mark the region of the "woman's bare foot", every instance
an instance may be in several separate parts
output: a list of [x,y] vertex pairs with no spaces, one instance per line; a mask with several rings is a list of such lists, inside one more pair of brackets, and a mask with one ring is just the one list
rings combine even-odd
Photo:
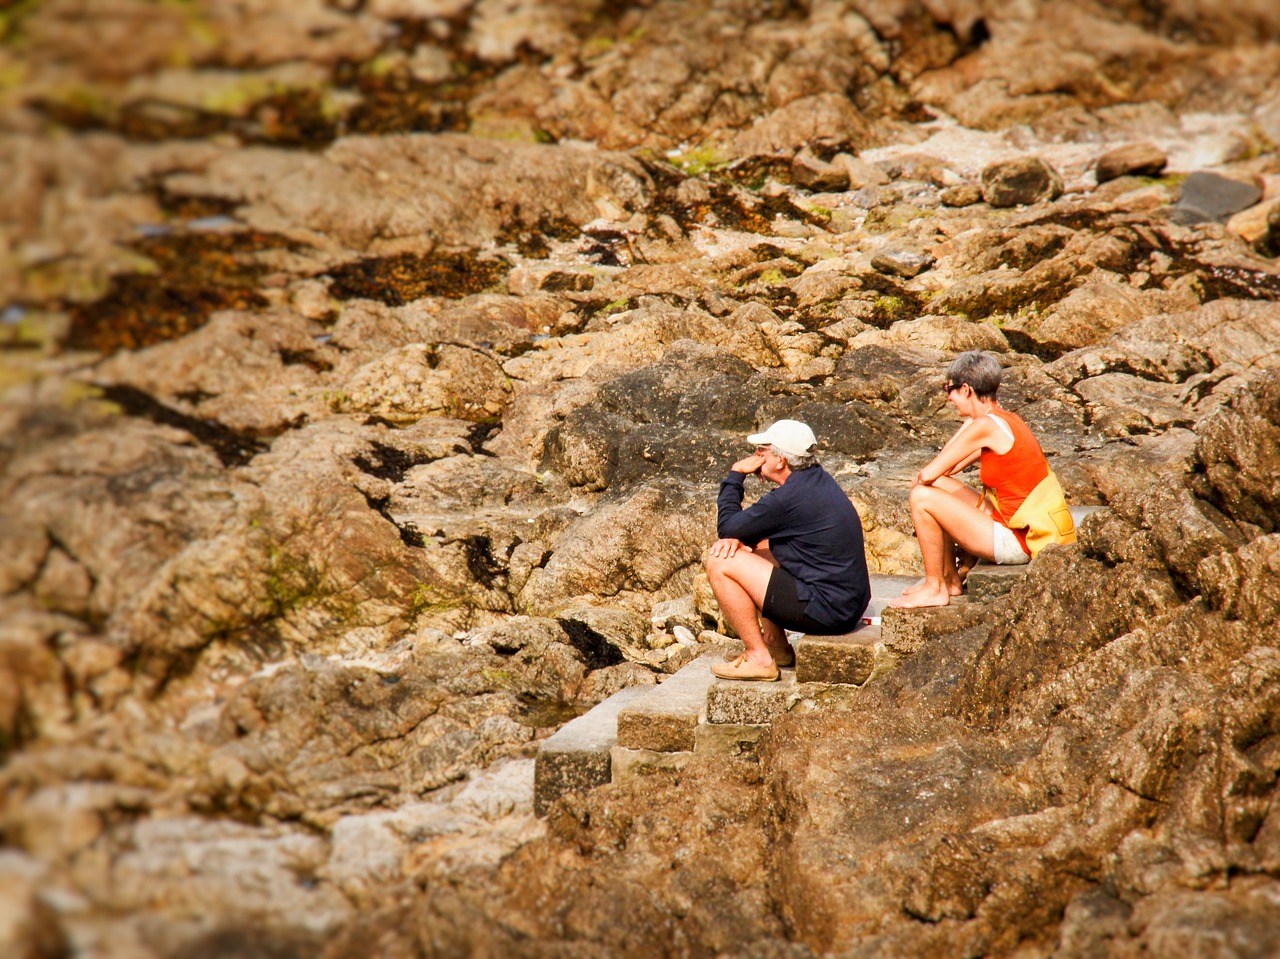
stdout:
[[909,594],[905,594],[889,602],[889,607],[905,609],[939,607],[948,605],[952,594],[946,585],[931,586],[927,584]]
[[[958,577],[947,578],[945,585],[950,596],[959,596],[963,594],[964,590],[962,579]],[[921,579],[920,581],[904,589],[901,596],[911,596],[927,588],[927,580]]]

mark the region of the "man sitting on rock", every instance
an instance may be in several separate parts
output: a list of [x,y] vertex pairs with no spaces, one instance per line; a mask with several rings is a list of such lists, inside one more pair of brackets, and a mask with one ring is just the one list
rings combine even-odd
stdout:
[[[713,674],[725,679],[774,681],[779,678],[779,666],[791,666],[795,659],[784,630],[829,636],[856,630],[871,596],[860,517],[845,493],[815,459],[816,437],[806,424],[793,420],[778,420],[764,432],[747,438],[758,446],[755,453],[735,463],[720,488],[718,499],[718,541],[711,546],[706,571],[724,617],[743,641],[746,651],[734,660],[713,667]],[[757,475],[778,485],[750,507],[742,509],[746,476]]]

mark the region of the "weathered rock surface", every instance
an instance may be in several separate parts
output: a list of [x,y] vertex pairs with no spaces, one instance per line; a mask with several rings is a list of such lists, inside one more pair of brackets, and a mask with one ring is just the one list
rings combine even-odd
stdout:
[[[0,954],[47,957],[454,955],[1270,955],[1276,951],[1276,476],[1280,279],[1273,193],[1280,170],[1280,24],[1273,3],[830,3],[387,0],[243,4],[44,0],[0,13],[0,850]],[[1032,425],[1073,503],[1106,506],[991,608],[972,603],[895,672],[875,673],[839,713],[824,705],[742,733],[733,768],[715,766],[714,736],[637,780],[533,810],[533,753],[562,725],[619,691],[651,686],[724,642],[704,568],[718,482],[750,433],[783,416],[814,425],[822,461],[860,510],[875,571],[918,573],[907,495],[910,478],[956,428],[940,389],[946,364],[962,349],[991,350],[1005,367],[1001,399]],[[777,705],[725,697],[739,719]]]
[[[628,786],[615,786],[551,812],[549,836],[524,848],[506,878],[504,905],[532,918],[541,902],[559,904],[531,928],[562,941],[625,950],[620,928],[638,920],[668,936],[714,937],[719,949],[739,949],[763,935],[802,943],[820,955],[857,942],[882,954],[999,953],[1031,940],[1046,954],[1077,947],[1142,950],[1236,935],[1244,954],[1263,954],[1276,946],[1270,819],[1276,772],[1258,762],[1274,741],[1280,657],[1271,642],[1280,596],[1273,587],[1280,499],[1275,483],[1280,377],[1272,374],[1207,423],[1187,486],[1146,485],[1085,522],[1080,546],[1052,550],[1003,602],[1004,615],[930,646],[846,713],[780,720],[765,742],[758,772],[768,789],[726,782],[708,769],[669,774],[660,806],[645,802]],[[637,882],[652,890],[654,917],[602,913],[620,890]],[[686,898],[708,880],[699,870],[713,857],[736,895]],[[714,809],[732,835],[702,836],[696,810]],[[678,835],[684,850],[671,877],[673,849],[654,842]],[[579,909],[585,876],[592,876],[592,908]],[[420,921],[437,912],[424,901]]]

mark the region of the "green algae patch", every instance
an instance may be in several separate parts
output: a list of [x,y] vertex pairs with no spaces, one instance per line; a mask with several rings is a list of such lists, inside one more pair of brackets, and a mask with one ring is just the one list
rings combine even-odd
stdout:
[[713,145],[703,145],[687,150],[667,153],[666,161],[689,176],[701,176],[727,165],[730,158]]
[[888,329],[898,321],[919,316],[926,311],[925,302],[919,295],[908,290],[890,278],[877,273],[869,273],[858,276],[865,292],[863,299],[869,294],[874,294],[872,305],[873,312],[867,321],[872,325],[880,329]]
[[468,130],[469,135],[481,138],[506,142],[535,144],[556,142],[554,136],[524,117],[513,116],[495,112],[487,112],[478,114],[471,118]]
[[594,316],[605,318],[634,309],[638,301],[633,297],[629,298],[621,298],[605,303],[594,310]]
[[879,207],[869,212],[863,224],[863,229],[870,234],[879,234],[903,228],[912,221],[931,216],[933,212],[907,204],[898,204],[888,207]]
[[365,259],[330,270],[333,282],[329,291],[339,300],[358,298],[376,300],[395,307],[428,296],[458,298],[491,290],[504,281],[509,268],[505,261],[489,258],[482,258],[471,252],[426,255],[402,254],[390,257]]
[[414,588],[409,597],[408,620],[416,625],[420,619],[444,615],[469,608],[467,604],[459,597],[441,596],[436,589],[424,583]]

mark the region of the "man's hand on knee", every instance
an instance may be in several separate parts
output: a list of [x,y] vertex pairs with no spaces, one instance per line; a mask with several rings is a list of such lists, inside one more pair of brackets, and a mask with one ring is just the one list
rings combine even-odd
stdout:
[[709,556],[715,558],[732,558],[738,550],[749,552],[753,549],[735,538],[727,538],[718,540],[710,547]]

